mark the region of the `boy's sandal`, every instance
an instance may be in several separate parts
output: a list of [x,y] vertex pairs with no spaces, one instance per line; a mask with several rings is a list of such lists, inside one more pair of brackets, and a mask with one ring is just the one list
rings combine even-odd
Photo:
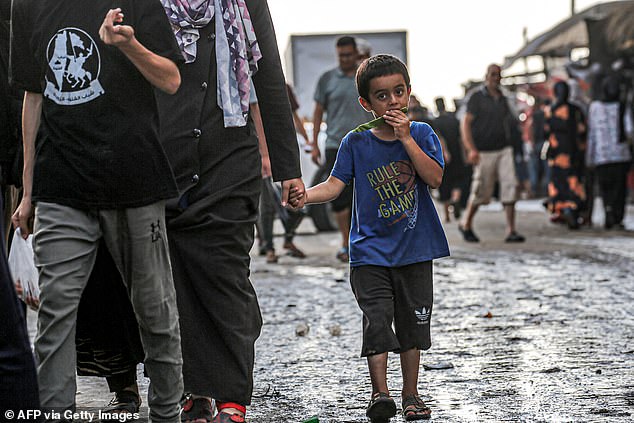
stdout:
[[372,396],[366,411],[366,415],[370,419],[372,423],[384,423],[388,422],[390,418],[396,415],[396,405],[393,399],[387,393],[381,392],[375,392]]
[[428,407],[426,405],[419,395],[410,395],[403,399],[402,406],[402,414],[406,421],[412,421],[428,419],[431,417],[431,409]]

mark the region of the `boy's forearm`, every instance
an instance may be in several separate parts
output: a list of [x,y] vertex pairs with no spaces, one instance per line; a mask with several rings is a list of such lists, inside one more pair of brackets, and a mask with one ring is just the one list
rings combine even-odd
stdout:
[[338,179],[330,176],[327,180],[317,185],[306,190],[306,204],[312,204],[329,202],[337,198],[345,187],[344,183]]
[[442,181],[443,169],[435,160],[430,157],[422,150],[411,136],[402,141],[404,147],[413,164],[418,175],[426,184],[432,188],[438,188]]

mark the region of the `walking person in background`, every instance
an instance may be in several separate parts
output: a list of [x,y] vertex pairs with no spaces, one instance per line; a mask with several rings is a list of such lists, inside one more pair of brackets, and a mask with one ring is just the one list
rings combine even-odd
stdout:
[[[267,143],[272,177],[283,184],[282,202],[291,188],[304,192],[299,163],[299,151],[293,119],[269,8],[265,0],[202,1],[198,0],[161,0],[186,63],[181,67],[182,83],[176,96],[157,95],[161,119],[162,143],[172,165],[180,196],[167,204],[168,233],[181,326],[184,386],[189,395],[182,416],[183,422],[243,423],[253,390],[254,344],[260,333],[262,322],[257,296],[249,278],[250,252],[253,246],[259,199],[262,187],[262,161],[249,105],[251,89],[255,89]],[[219,411],[214,417],[211,405],[213,397]]]
[[546,159],[542,158],[542,154],[546,140],[546,135],[544,130],[545,122],[544,107],[543,100],[539,97],[535,97],[535,102],[532,107],[528,125],[529,125],[530,147],[528,168],[531,190],[534,196],[539,197],[547,195],[547,189],[549,177],[548,172],[548,165]]
[[546,206],[551,215],[551,221],[565,223],[571,229],[578,229],[580,225],[580,217],[586,206],[586,199],[584,186],[581,177],[584,167],[584,150],[586,130],[585,117],[579,108],[569,102],[569,85],[564,81],[560,81],[555,84],[554,89],[555,98],[551,106],[546,110],[545,117],[549,144],[547,154],[550,177]]
[[471,95],[466,106],[466,112],[462,120],[462,140],[467,153],[467,162],[473,164],[474,168],[470,195],[464,217],[459,227],[465,241],[470,242],[480,242],[473,229],[473,219],[480,205],[489,203],[495,187],[495,183],[499,181],[500,191],[499,198],[504,207],[506,222],[506,243],[522,242],[526,239],[515,230],[515,203],[517,199],[517,179],[515,169],[511,125],[517,124],[511,113],[510,107],[500,88],[501,76],[501,68],[494,63],[488,66],[484,84]]
[[419,396],[418,381],[421,351],[431,347],[430,329],[433,303],[433,260],[449,255],[448,244],[428,189],[440,186],[444,166],[440,141],[428,124],[410,121],[401,108],[407,106],[411,89],[407,67],[393,55],[376,55],[362,63],[356,77],[360,101],[365,109],[384,120],[374,128],[350,132],[342,141],[334,168],[327,181],[308,189],[305,196],[307,203],[326,202],[335,197],[354,180],[355,201],[351,233],[350,282],[359,306],[363,312],[363,343],[361,355],[367,358],[372,391],[366,414],[373,423],[386,423],[397,411],[387,383],[388,352],[399,352],[403,379],[401,394],[403,415],[406,421],[431,418],[431,410]]
[[94,264],[102,237],[123,278],[138,321],[145,352],[145,367],[151,382],[148,395],[151,422],[178,422],[183,388],[179,323],[165,228],[165,201],[178,194],[168,161],[159,143],[158,112],[152,87],[173,94],[181,84],[177,64],[182,58],[160,4],[150,0],[124,1],[121,9],[110,9],[107,3],[81,4],[75,0],[48,1],[16,0],[13,4],[10,72],[13,85],[25,90],[23,117],[24,164],[22,201],[13,216],[13,225],[26,237],[31,231],[30,221],[35,209],[34,250],[41,292],[35,350],[38,363],[39,392],[42,408],[59,411],[75,409],[76,378],[75,334],[78,303]]
[[[339,66],[324,73],[319,79],[314,95],[315,105],[313,120],[314,128],[313,132],[312,153],[313,162],[320,165],[321,153],[318,143],[319,129],[326,113],[327,129],[327,136],[325,148],[325,160],[320,171],[331,171],[335,162],[338,148],[345,135],[360,124],[370,119],[371,115],[364,110],[359,104],[354,79],[358,63],[358,52],[355,39],[349,36],[343,36],[336,41],[336,48]],[[342,240],[342,246],[335,255],[341,262],[347,262],[349,258],[349,237],[353,186],[347,186],[340,195],[330,203],[335,214]]]
[[627,141],[633,134],[631,110],[627,110],[625,104],[621,102],[620,81],[618,75],[610,75],[603,80],[601,84],[603,97],[600,101],[593,101],[590,105],[588,119],[588,141],[586,155],[586,166],[595,168],[605,212],[604,228],[609,229],[615,227],[623,229],[627,191],[627,173],[631,165],[632,157],[630,146]]
[[[259,249],[260,255],[266,255],[266,263],[277,263],[279,258],[275,251],[273,229],[275,218],[277,215],[282,222],[285,231],[283,248],[289,256],[297,258],[306,258],[305,254],[293,243],[296,230],[304,216],[303,210],[294,210],[286,209],[281,206],[281,193],[272,178],[270,159],[258,103],[256,101],[251,103],[251,113],[256,131],[262,160],[262,192],[260,198],[258,221],[256,225],[260,244]],[[298,102],[293,103],[293,97],[288,96],[295,116],[297,116],[294,107]],[[294,119],[296,128],[298,120]],[[286,88],[290,90],[288,83]]]
[[464,185],[464,180],[467,176],[468,169],[465,164],[464,159],[463,147],[460,138],[460,123],[453,113],[449,113],[446,109],[444,100],[441,96],[435,99],[438,116],[433,120],[432,125],[439,137],[444,143],[443,149],[445,164],[443,180],[439,188],[439,200],[443,203],[445,220],[447,223],[451,221],[450,212],[450,208],[452,209],[455,219],[459,219],[461,214],[461,207],[460,202],[462,185]]

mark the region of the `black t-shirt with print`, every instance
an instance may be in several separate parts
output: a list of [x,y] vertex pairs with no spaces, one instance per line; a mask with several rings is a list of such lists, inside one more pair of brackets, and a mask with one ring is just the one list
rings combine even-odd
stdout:
[[160,2],[156,0],[95,0],[87,2],[76,0],[14,0],[10,68],[12,84],[19,88],[43,94],[43,112],[36,149],[33,183],[33,200],[59,203],[77,208],[118,208],[137,207],[176,196],[177,192],[172,172],[158,139],[159,125],[157,108],[152,86],[118,48],[104,44],[99,37],[99,29],[109,9],[120,7],[124,16],[123,24],[133,26],[138,41],[151,51],[179,63],[183,60]]

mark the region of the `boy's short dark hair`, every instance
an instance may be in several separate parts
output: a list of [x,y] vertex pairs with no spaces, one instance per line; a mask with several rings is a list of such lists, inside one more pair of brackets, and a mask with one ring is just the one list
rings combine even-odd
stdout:
[[359,67],[356,74],[356,83],[358,92],[361,97],[368,101],[370,81],[375,78],[388,75],[398,74],[402,75],[408,88],[410,87],[410,80],[408,71],[406,65],[395,56],[386,54],[380,54],[371,57],[363,61]]
[[336,43],[336,47],[352,46],[352,47],[356,49],[357,47],[355,38],[351,36],[342,36],[337,39]]

